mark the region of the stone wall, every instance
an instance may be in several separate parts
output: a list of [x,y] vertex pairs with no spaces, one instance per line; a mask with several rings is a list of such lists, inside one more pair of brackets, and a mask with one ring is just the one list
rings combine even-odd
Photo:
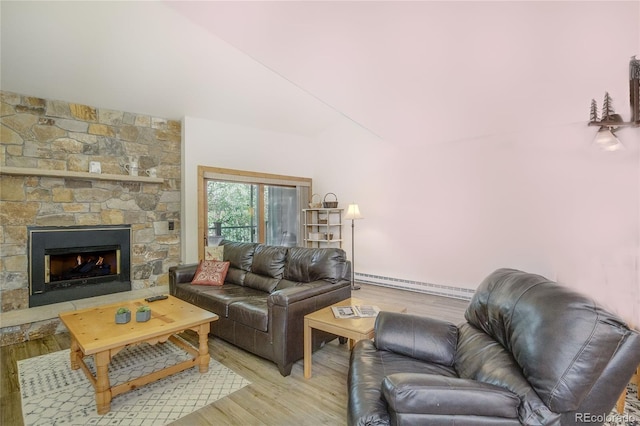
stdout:
[[[122,165],[132,157],[137,158],[143,171],[154,166],[163,183],[100,180],[85,178],[1,175],[0,196],[0,313],[28,307],[27,225],[57,226],[115,224],[131,224],[133,232],[132,257],[132,288],[137,289],[168,284],[168,268],[180,262],[180,197],[181,123],[177,121],[65,102],[38,98],[0,91],[0,167],[26,168],[88,172],[90,161],[100,161],[103,174],[126,175]],[[169,222],[173,222],[175,228],[169,231]]]

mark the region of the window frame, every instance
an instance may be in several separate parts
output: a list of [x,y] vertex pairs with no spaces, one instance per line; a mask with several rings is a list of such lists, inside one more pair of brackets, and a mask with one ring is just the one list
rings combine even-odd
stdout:
[[[208,237],[208,227],[206,217],[207,217],[208,207],[206,191],[206,181],[211,179],[216,180],[223,180],[231,182],[246,183],[258,185],[258,191],[262,195],[265,185],[286,186],[300,188],[307,188],[307,199],[304,200],[298,199],[299,208],[297,213],[302,216],[302,208],[309,202],[312,192],[312,178],[291,176],[257,172],[206,166],[199,165],[197,170],[198,178],[198,186],[197,190],[198,196],[198,258],[203,260],[205,247]],[[265,241],[266,233],[264,221],[259,221],[258,226],[258,241],[261,242]],[[265,207],[263,197],[258,196],[258,207],[263,212]],[[302,225],[302,217],[300,216],[300,222]]]

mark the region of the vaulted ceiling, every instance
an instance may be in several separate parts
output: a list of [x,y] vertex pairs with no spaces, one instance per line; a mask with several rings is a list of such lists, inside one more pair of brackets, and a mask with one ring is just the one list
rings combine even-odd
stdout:
[[[1,89],[31,95],[177,119],[185,115],[313,136],[346,118],[386,140],[411,144],[476,137],[536,124],[544,113],[546,125],[584,121],[589,99],[603,91],[602,82],[593,82],[593,90],[577,78],[582,67],[607,69],[607,51],[589,55],[587,40],[597,35],[598,23],[608,18],[594,2],[410,2],[305,2],[220,2],[216,1],[134,2],[73,2],[1,1]],[[611,16],[620,19],[620,8],[629,8],[629,2],[611,2]],[[585,22],[578,31],[570,30],[567,15]],[[628,35],[629,22],[619,25],[624,34],[606,34],[612,41]],[[620,63],[621,77],[625,75],[625,63]],[[638,13],[627,18],[638,21]]]

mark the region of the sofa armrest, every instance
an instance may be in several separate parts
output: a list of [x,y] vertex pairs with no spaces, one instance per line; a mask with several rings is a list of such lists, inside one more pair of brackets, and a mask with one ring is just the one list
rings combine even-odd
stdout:
[[518,396],[506,389],[493,385],[472,380],[427,374],[405,373],[397,373],[384,377],[382,384],[382,391],[392,416],[397,415],[403,416],[419,414],[435,416],[473,416],[517,419],[520,400]]
[[176,288],[177,284],[183,283],[187,283],[191,282],[196,272],[198,266],[198,262],[193,264],[188,264],[173,266],[169,268],[169,284],[170,294],[174,295]]
[[452,323],[422,316],[390,312],[380,312],[376,318],[375,327],[375,344],[378,350],[386,350],[422,360],[447,366],[452,366],[455,358],[458,338],[458,327]]
[[[272,336],[273,359],[279,367],[281,374],[285,376],[289,374],[293,363],[303,357],[304,316],[317,310],[351,297],[350,282],[342,280],[335,284],[323,280],[306,283],[291,283],[292,286],[275,291],[268,296],[267,301],[269,312],[269,330]],[[321,332],[316,332],[313,338],[313,346],[317,347],[336,336]]]
[[349,283],[343,280],[336,283],[332,283],[324,280],[319,280],[306,283],[299,283],[298,285],[278,290],[270,294],[268,298],[268,304],[270,307],[274,305],[285,306],[306,299],[315,297],[321,294],[330,292],[345,286]]

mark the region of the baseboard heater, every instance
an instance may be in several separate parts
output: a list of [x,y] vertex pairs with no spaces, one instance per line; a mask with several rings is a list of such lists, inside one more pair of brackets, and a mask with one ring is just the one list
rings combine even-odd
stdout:
[[361,283],[381,286],[419,292],[439,296],[447,297],[469,301],[475,292],[475,289],[470,289],[450,286],[440,285],[425,282],[373,275],[355,272],[355,281]]

